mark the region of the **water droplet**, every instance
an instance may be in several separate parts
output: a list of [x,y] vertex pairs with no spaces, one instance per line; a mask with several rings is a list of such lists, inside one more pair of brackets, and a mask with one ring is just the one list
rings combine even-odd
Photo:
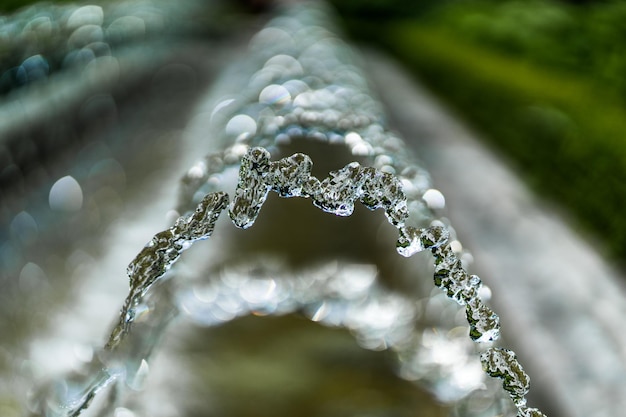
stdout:
[[76,344],[73,349],[76,358],[83,362],[88,363],[93,359],[94,355],[94,350],[91,346],[83,344]]
[[278,45],[283,49],[287,50],[294,45],[293,39],[290,33],[278,27],[267,27],[258,32],[250,41],[250,50],[255,51],[262,50],[269,51]]
[[86,25],[102,25],[104,18],[104,13],[102,7],[95,5],[88,5],[77,8],[70,16],[67,21],[66,26],[70,29],[74,29]]
[[145,34],[147,29],[146,26],[146,22],[140,16],[121,16],[113,21],[106,29],[107,39],[109,41],[117,44],[134,39],[141,39]]
[[37,223],[33,217],[26,211],[22,211],[14,217],[14,218],[11,222],[10,228],[15,237],[25,244],[30,244],[37,240],[39,232]]
[[199,161],[191,167],[188,171],[186,175],[186,177],[192,180],[198,179],[202,178],[207,175],[207,169],[206,165],[203,161]]
[[247,115],[243,114],[239,114],[230,119],[226,125],[225,130],[226,133],[233,136],[238,137],[243,134],[254,135],[257,130],[257,124],[255,120],[251,117]]
[[283,87],[287,89],[291,96],[294,97],[305,91],[309,90],[309,86],[303,81],[298,79],[292,79],[282,84]]
[[430,209],[441,209],[445,207],[445,198],[442,193],[438,190],[434,189],[428,189],[422,197]]
[[81,48],[89,44],[102,41],[104,38],[104,33],[102,28],[100,25],[89,24],[78,27],[70,36],[67,41],[68,48]]
[[303,72],[303,68],[299,61],[291,56],[283,54],[279,54],[272,57],[265,63],[264,67],[276,67],[280,69],[282,77],[298,77],[302,76]]
[[210,116],[211,120],[223,109],[235,102],[235,101],[234,97],[230,99],[222,100],[216,105],[212,111]]
[[480,298],[486,301],[488,301],[490,300],[492,296],[492,292],[490,288],[491,287],[485,286],[487,285],[482,285],[480,288],[479,293],[480,294],[478,294]]
[[21,270],[19,276],[19,287],[23,292],[28,293],[38,288],[47,281],[47,277],[44,271],[36,264],[32,262],[28,262]]
[[291,101],[291,96],[288,90],[284,87],[280,85],[273,84],[264,88],[261,92],[259,96],[259,102],[263,104],[272,105],[283,106],[287,104]]
[[270,301],[275,297],[277,285],[274,279],[251,279],[240,286],[239,292],[243,300],[254,305],[259,304],[264,305],[271,304]]
[[345,142],[348,146],[353,145],[357,143],[363,142],[362,138],[358,133],[354,132],[350,132],[345,135]]
[[74,212],[82,209],[83,195],[81,187],[77,181],[71,176],[65,176],[55,182],[50,191],[49,196],[49,205],[52,210],[68,212]]
[[322,321],[327,317],[330,312],[329,304],[325,301],[322,301],[317,307],[310,318],[313,321],[318,322]]
[[426,249],[422,243],[421,237],[422,229],[418,229],[413,227],[408,227],[400,229],[400,233],[399,238],[396,245],[397,252],[401,255],[405,257],[410,257],[414,254],[422,251]]
[[30,57],[23,61],[17,70],[16,76],[19,83],[23,84],[47,78],[49,71],[49,65],[46,59],[42,56],[38,54]]
[[114,412],[114,417],[136,417],[135,413],[128,409],[123,407],[117,407]]

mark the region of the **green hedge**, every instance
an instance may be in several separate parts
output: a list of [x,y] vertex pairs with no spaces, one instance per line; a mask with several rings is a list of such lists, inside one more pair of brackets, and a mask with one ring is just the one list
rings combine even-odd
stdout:
[[551,71],[534,65],[525,60],[491,51],[440,28],[409,23],[387,27],[380,41],[416,72],[452,104],[461,110],[475,126],[487,134],[493,144],[517,163],[519,169],[536,188],[558,203],[571,209],[585,228],[592,231],[605,242],[614,256],[626,261],[626,217],[623,213],[623,206],[626,199],[626,110],[614,94],[601,92],[595,83],[582,77]]

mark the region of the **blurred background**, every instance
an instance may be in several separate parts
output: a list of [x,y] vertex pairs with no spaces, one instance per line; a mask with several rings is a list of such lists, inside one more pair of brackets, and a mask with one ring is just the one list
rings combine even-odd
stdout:
[[[626,1],[332,0],[342,31],[366,53],[365,68],[388,109],[390,122],[411,142],[450,202],[450,217],[477,261],[475,267],[502,301],[497,307],[510,341],[540,389],[530,398],[553,416],[614,416],[619,403],[599,405],[608,398],[619,398],[626,383],[626,344],[619,330],[624,313],[622,272],[626,261],[626,218],[621,211],[626,192]],[[198,157],[207,134],[196,120],[206,118],[205,97],[226,65],[245,52],[246,42],[273,15],[273,1],[109,1],[98,3],[44,2],[0,1],[0,376],[0,416],[20,416],[33,383],[89,362],[126,294],[125,266],[153,234],[171,224],[179,178]],[[323,328],[292,316],[273,319],[250,317],[185,343],[186,368],[204,369],[194,377],[212,387],[212,400],[223,415],[302,414],[304,408],[314,415],[444,416],[453,413],[437,397],[395,375],[388,353],[362,350],[347,331]],[[451,207],[484,208],[466,203],[462,190],[472,188],[490,190],[494,211],[511,213],[500,223],[485,223]],[[492,178],[511,175],[541,196],[507,200],[509,189],[492,188]],[[485,167],[481,182],[446,190],[444,184],[465,178],[464,165]],[[164,407],[151,415],[211,415],[193,401],[184,411]],[[471,156],[484,147],[507,171]],[[567,232],[535,219],[545,215],[566,225]],[[238,400],[242,395],[267,405],[255,408]],[[480,142],[453,143],[446,139],[467,136]],[[417,110],[413,101],[418,93],[429,98]],[[401,83],[411,79],[421,87],[414,91]],[[116,411],[115,417],[135,415],[125,409]],[[465,133],[444,130],[459,124]],[[433,117],[428,111],[446,113],[446,118]],[[453,151],[459,159],[444,159]],[[272,344],[259,344],[271,335]],[[207,394],[198,389],[196,400]]]
[[334,1],[351,35],[356,39],[374,43],[391,52],[455,110],[456,114],[481,133],[493,148],[504,157],[532,188],[564,209],[575,227],[595,240],[604,253],[622,264],[626,258],[626,222],[622,208],[626,184],[626,156],[622,149],[626,128],[624,113],[626,60],[623,19],[626,8],[624,1],[547,1],[541,0],[497,1],[446,0],[405,3],[401,1]]

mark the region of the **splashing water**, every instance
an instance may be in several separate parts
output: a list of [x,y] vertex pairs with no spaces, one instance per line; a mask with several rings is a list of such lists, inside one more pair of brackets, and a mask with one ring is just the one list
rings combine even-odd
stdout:
[[[468,273],[460,253],[454,250],[454,230],[433,212],[446,202],[431,186],[427,173],[414,162],[402,140],[385,128],[382,112],[370,93],[350,49],[325,28],[324,8],[309,5],[291,8],[252,39],[246,86],[238,96],[220,99],[210,116],[217,149],[187,171],[181,182],[177,212],[183,214],[170,229],[157,233],[129,265],[130,291],[105,348],[96,355],[83,379],[60,390],[49,389],[37,412],[51,416],[74,416],[85,410],[101,389],[121,379],[130,384],[137,376],[172,317],[183,314],[205,325],[215,325],[248,313],[281,314],[303,311],[312,320],[353,330],[366,348],[393,348],[400,357],[410,355],[416,336],[412,324],[418,314],[414,302],[376,284],[376,274],[345,263],[328,274],[303,272],[300,277],[280,280],[280,270],[251,277],[236,271],[205,286],[184,288],[168,298],[154,289],[169,282],[174,274],[168,272],[190,245],[211,236],[221,213],[226,209],[234,225],[245,230],[253,226],[271,190],[283,198],[298,197],[308,198],[322,211],[340,216],[351,216],[358,201],[370,210],[382,209],[389,223],[399,231],[395,250],[406,258],[424,251],[432,255],[435,285],[465,310],[471,340],[487,346],[479,358],[487,375],[504,380],[502,385],[521,416],[543,417],[541,411],[525,406],[530,381],[512,351],[490,345],[500,337],[499,317],[480,299],[481,279]],[[350,162],[321,180],[312,175],[313,161],[307,154],[299,153],[272,161],[272,154],[279,154],[285,145],[302,139],[344,146],[358,162]],[[220,189],[229,170],[237,167],[239,173],[232,199]],[[141,327],[139,318],[148,313],[152,328]],[[351,283],[342,285],[342,277],[349,277]],[[206,295],[198,298],[198,290]]]
[[105,348],[112,350],[119,344],[122,338],[129,330],[129,326],[133,322],[141,299],[155,282],[164,275],[180,256],[183,251],[196,241],[206,239],[211,235],[218,217],[228,203],[228,196],[224,193],[214,193],[206,196],[198,206],[191,216],[179,218],[173,227],[156,235],[152,239],[131,263],[128,267],[127,272],[130,278],[131,288],[123,308],[119,323],[115,328]]

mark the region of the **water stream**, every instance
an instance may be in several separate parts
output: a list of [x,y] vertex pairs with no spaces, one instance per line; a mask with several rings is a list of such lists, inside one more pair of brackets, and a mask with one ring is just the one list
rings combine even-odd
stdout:
[[[530,382],[513,352],[497,344],[500,334],[499,318],[488,305],[490,291],[477,276],[468,273],[472,257],[462,247],[444,214],[445,200],[401,138],[388,129],[383,110],[369,88],[359,57],[333,31],[328,11],[320,4],[287,7],[251,40],[247,55],[227,70],[206,101],[206,112],[200,112],[189,131],[201,132],[206,143],[195,143],[179,161],[181,167],[201,151],[209,154],[189,167],[177,187],[165,176],[157,190],[165,195],[146,199],[157,203],[138,216],[142,236],[154,226],[146,245],[129,264],[130,293],[120,296],[120,288],[105,290],[107,303],[77,298],[72,313],[60,316],[56,331],[86,329],[84,335],[111,331],[101,345],[80,344],[79,355],[84,363],[72,364],[69,371],[37,386],[29,401],[29,415],[62,416],[89,415],[189,415],[215,409],[183,393],[199,377],[182,355],[202,329],[230,325],[247,316],[301,317],[330,328],[347,329],[363,349],[389,352],[398,375],[430,392],[450,415],[511,415],[541,417],[542,412],[525,404]],[[96,319],[80,313],[109,303],[115,296],[122,310],[118,320],[114,312],[95,311]],[[113,246],[129,244],[118,239],[140,237],[122,224],[111,242]],[[158,212],[172,224],[160,232]],[[277,333],[269,331],[266,337],[253,343],[270,343]],[[178,200],[174,209],[163,208],[169,199],[172,208],[175,190]],[[375,415],[388,415],[393,407],[386,405]],[[112,328],[101,324],[114,318]],[[159,384],[149,385],[154,373]],[[40,355],[52,360],[49,350]],[[97,286],[89,289],[94,297]]]

